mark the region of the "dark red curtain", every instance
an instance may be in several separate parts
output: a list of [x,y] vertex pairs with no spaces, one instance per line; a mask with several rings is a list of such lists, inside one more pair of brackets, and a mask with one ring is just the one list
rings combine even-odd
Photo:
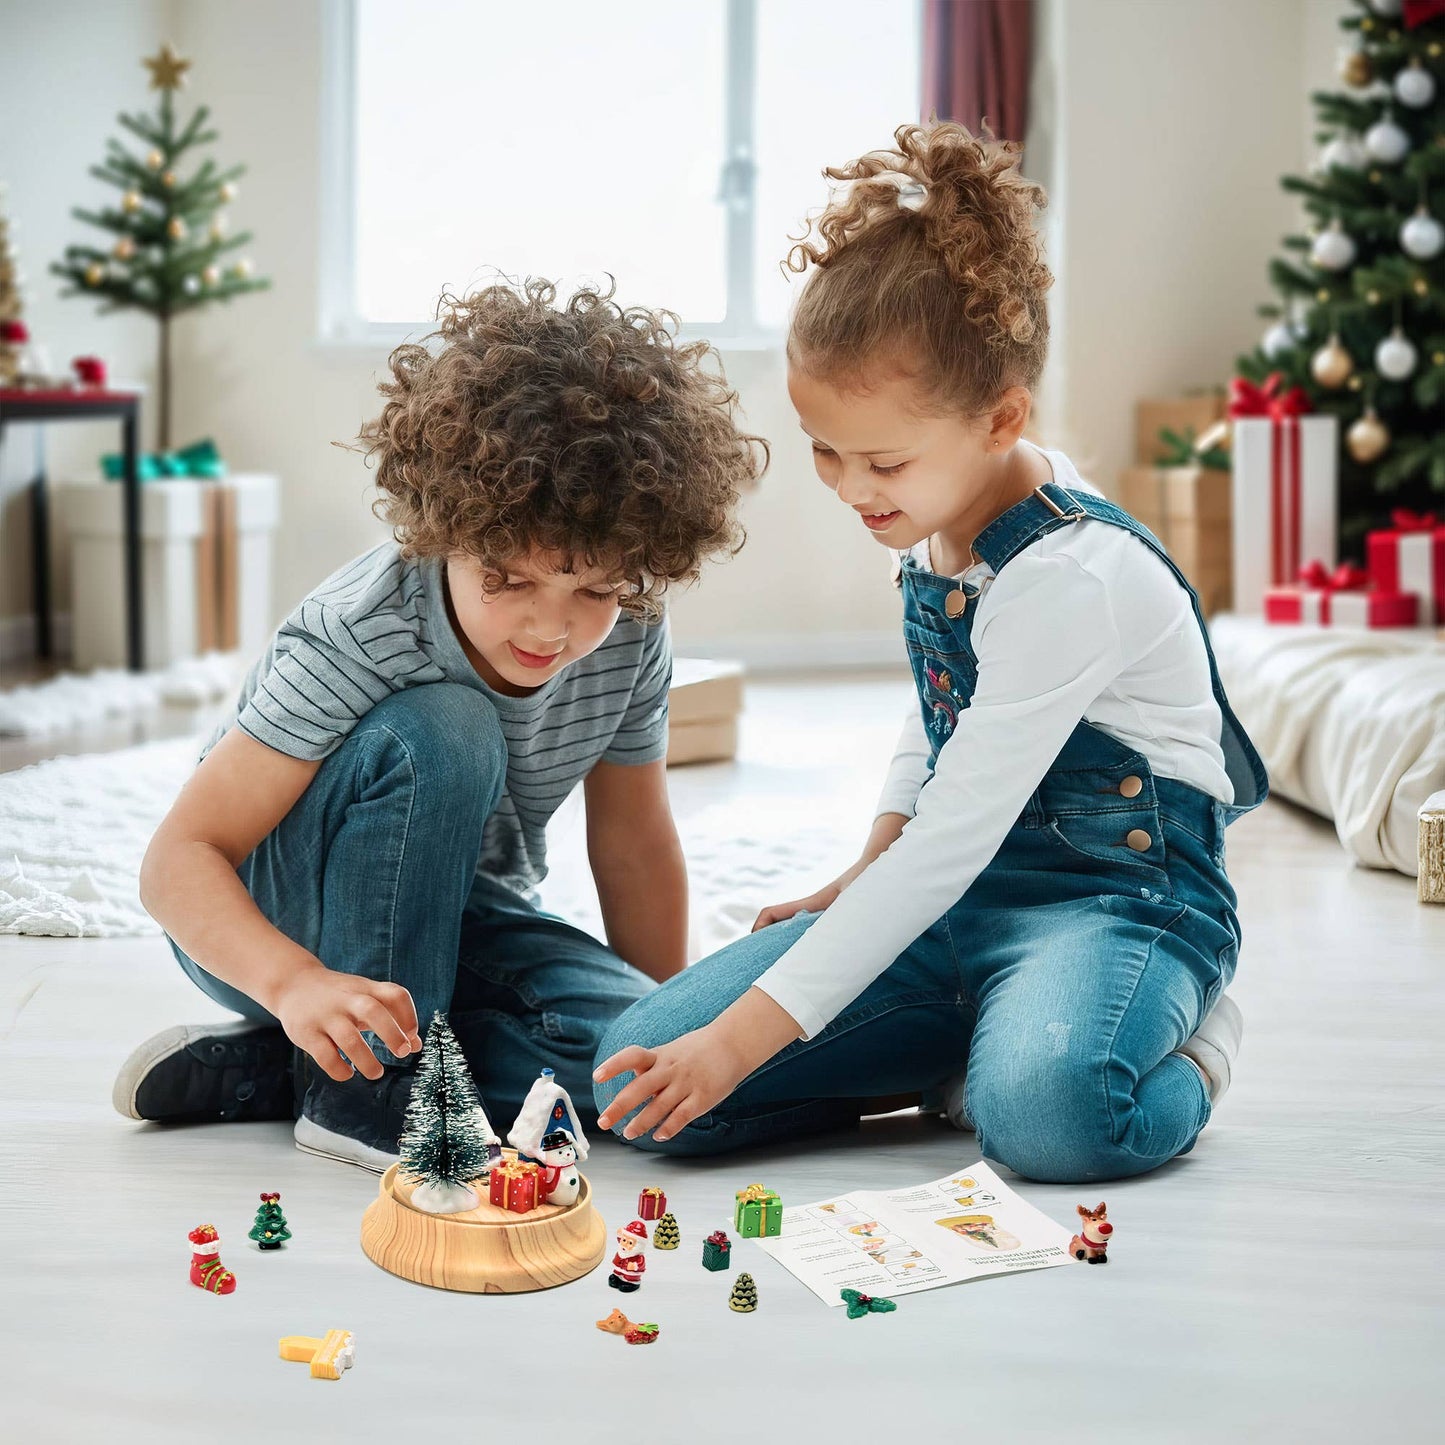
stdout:
[[935,111],[939,119],[957,121],[976,131],[985,119],[999,138],[1024,142],[1028,113],[1028,87],[1032,53],[1033,0],[925,0],[922,116],[926,121]]

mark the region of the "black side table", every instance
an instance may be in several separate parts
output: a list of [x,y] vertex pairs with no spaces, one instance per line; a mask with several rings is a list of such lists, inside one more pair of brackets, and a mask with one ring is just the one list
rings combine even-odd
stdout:
[[[143,670],[143,614],[138,445],[139,394],[91,389],[24,390],[0,388],[0,440],[9,423],[89,420],[115,416],[122,422],[125,604],[128,667],[133,671]],[[33,589],[37,626],[37,651],[42,658],[51,658],[53,649],[50,585],[49,504],[44,463],[32,483],[32,529]]]

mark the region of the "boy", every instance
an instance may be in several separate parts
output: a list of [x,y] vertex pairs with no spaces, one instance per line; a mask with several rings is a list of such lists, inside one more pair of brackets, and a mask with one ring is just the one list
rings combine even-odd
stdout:
[[[394,1161],[421,1029],[445,1009],[490,1108],[514,1111],[544,1065],[577,1097],[587,1097],[592,1054],[611,1019],[685,964],[686,877],[663,774],[671,652],[660,599],[669,582],[695,579],[705,557],[740,545],[735,513],[741,487],[759,476],[767,452],[733,426],[734,392],[701,365],[708,348],[674,346],[665,314],[617,307],[610,294],[584,289],[558,309],[554,287],[537,280],[444,299],[436,346],[405,345],[392,354],[382,415],[362,431],[394,538],[333,574],[296,607],[245,681],[236,707],[154,837],[141,870],[142,899],[167,932],[181,967],[208,995],[244,1016],[234,1025],[173,1027],[138,1048],[120,1071],[113,1100],[125,1116],[161,1121],[292,1118],[298,1147],[379,1171]],[[535,908],[549,817],[580,780],[585,785],[588,851],[611,948]]]

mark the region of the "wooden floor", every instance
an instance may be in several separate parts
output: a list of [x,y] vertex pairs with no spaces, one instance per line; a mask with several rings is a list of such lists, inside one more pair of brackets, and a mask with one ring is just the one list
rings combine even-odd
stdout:
[[[930,1119],[897,1116],[806,1144],[713,1162],[653,1161],[606,1141],[586,1165],[609,1228],[630,1219],[640,1185],[662,1184],[684,1232],[677,1254],[650,1254],[644,1291],[621,1302],[599,1272],[561,1290],[507,1298],[428,1291],[385,1275],[361,1254],[357,1233],[375,1178],[295,1151],[284,1125],[166,1129],[128,1123],[110,1111],[110,1079],[129,1048],[156,1028],[215,1015],[177,971],[162,941],[0,940],[0,1354],[5,1366],[4,1437],[45,1442],[373,1440],[568,1436],[589,1442],[821,1442],[1438,1440],[1445,1182],[1440,1040],[1445,1012],[1445,908],[1416,905],[1413,880],[1353,869],[1326,824],[1274,802],[1232,829],[1230,862],[1247,939],[1235,991],[1248,1025],[1235,1086],[1191,1155],[1149,1177],[1090,1191],[1024,1184],[1021,1192],[1061,1222],[1102,1193],[1117,1228],[1107,1268],[1053,1270],[910,1296],[894,1314],[852,1321],[825,1307],[752,1244],[737,1245],[735,1264],[758,1280],[760,1311],[741,1317],[725,1307],[731,1276],[701,1270],[700,1239],[727,1220],[732,1192],[756,1178],[798,1203],[856,1188],[920,1182],[975,1159],[973,1140]],[[787,793],[801,808],[844,792],[855,802],[860,838],[907,691],[900,680],[839,680],[752,687],[740,762],[671,774],[679,814],[719,799]],[[335,1384],[276,1358],[278,1337],[340,1328],[356,1333],[356,1368]],[[240,1288],[220,1299],[187,1286],[187,1230],[215,1222]],[[280,1190],[294,1238],[282,1253],[261,1255],[245,1240],[260,1190]],[[658,1342],[639,1352],[593,1326],[617,1304],[662,1328]]]

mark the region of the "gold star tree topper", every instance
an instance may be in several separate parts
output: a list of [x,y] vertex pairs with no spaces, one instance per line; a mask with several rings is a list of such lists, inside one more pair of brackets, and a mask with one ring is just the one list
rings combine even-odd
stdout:
[[192,62],[179,56],[169,42],[165,42],[155,57],[144,58],[142,63],[151,71],[150,89],[174,90],[183,88],[186,83],[186,73]]

